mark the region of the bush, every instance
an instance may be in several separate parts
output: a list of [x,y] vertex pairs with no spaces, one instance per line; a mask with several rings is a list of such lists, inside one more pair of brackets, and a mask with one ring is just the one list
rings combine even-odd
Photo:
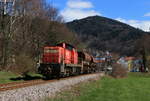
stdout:
[[14,66],[12,71],[23,76],[26,76],[29,72],[33,72],[37,70],[36,69],[35,66],[36,68],[35,64],[36,65],[34,61],[30,56],[23,54],[20,55],[15,58],[15,68]]
[[113,67],[112,72],[112,76],[116,78],[122,78],[127,76],[127,69],[121,65],[119,64],[114,64]]

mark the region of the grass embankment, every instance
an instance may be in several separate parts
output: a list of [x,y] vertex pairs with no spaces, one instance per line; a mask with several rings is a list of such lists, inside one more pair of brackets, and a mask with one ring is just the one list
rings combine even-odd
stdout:
[[10,72],[0,72],[0,84],[12,82],[14,81],[10,79],[12,78],[17,78],[19,76]]
[[150,75],[148,74],[134,73],[130,73],[132,74],[129,74],[128,78],[118,79],[111,78],[109,77],[105,77],[100,80],[94,82],[84,83],[75,87],[72,89],[68,91],[66,91],[60,94],[52,99],[48,99],[45,101],[150,101]]
[[15,74],[11,72],[0,72],[0,84],[8,83],[13,82],[18,82],[30,80],[38,79],[42,78],[42,76],[38,74],[33,73],[29,73],[29,77],[23,77],[20,75]]

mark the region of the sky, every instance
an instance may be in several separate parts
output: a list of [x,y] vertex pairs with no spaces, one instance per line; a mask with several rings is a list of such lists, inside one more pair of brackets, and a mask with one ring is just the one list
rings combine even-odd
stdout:
[[145,31],[150,31],[150,0],[47,0],[48,2],[58,9],[60,13],[64,18],[66,22],[68,22],[77,19],[81,19],[89,16],[93,16],[97,15],[106,17],[117,20],[124,23],[128,24],[136,28],[139,28]]

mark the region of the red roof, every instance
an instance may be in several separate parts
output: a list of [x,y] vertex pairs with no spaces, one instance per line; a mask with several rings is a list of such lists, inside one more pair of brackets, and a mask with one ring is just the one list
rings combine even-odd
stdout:
[[135,60],[135,57],[125,57],[125,60],[129,61],[130,60]]

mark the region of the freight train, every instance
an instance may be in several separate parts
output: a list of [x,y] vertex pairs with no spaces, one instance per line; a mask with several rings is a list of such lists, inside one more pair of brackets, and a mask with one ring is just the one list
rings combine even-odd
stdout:
[[85,52],[80,51],[80,52],[73,46],[69,44],[65,43],[61,43],[54,46],[50,46],[44,47],[44,51],[42,57],[42,63],[41,61],[40,65],[38,69],[38,72],[44,76],[49,79],[51,78],[58,77],[64,77],[73,75],[77,75],[87,73],[91,73],[96,72],[96,64],[94,60],[93,56]]

